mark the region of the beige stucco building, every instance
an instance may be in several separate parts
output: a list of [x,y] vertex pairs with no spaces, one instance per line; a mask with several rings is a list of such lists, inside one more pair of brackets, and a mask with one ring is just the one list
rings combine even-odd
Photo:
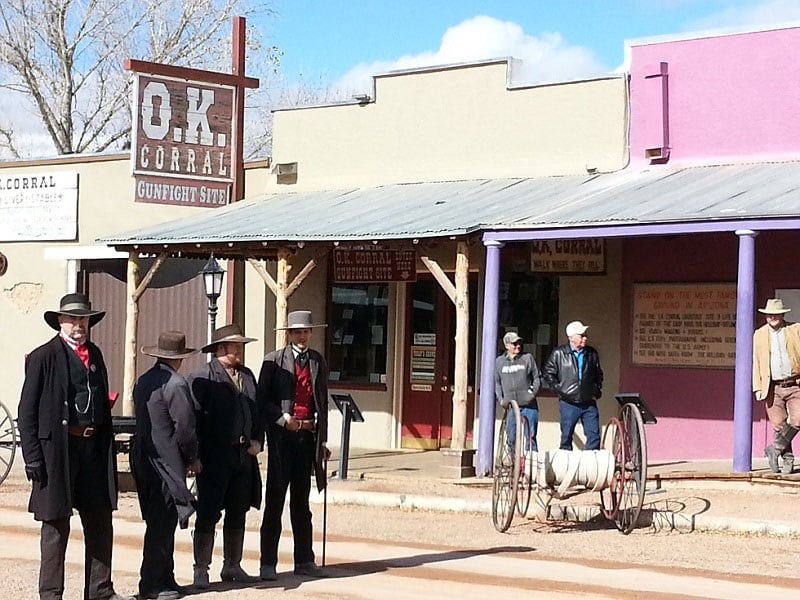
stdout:
[[[40,316],[77,283],[81,259],[117,256],[93,242],[106,237],[112,247],[178,253],[197,246],[231,248],[260,242],[266,253],[286,250],[292,279],[312,259],[315,265],[288,300],[288,310],[307,308],[329,326],[317,334],[312,344],[324,351],[331,363],[331,391],[353,394],[367,421],[352,428],[352,446],[442,448],[450,443],[455,370],[456,309],[430,269],[437,264],[453,283],[457,261],[468,258],[469,321],[467,335],[467,446],[474,440],[480,359],[484,250],[479,233],[481,223],[512,222],[535,196],[554,199],[567,189],[577,193],[603,173],[617,171],[627,165],[627,76],[614,76],[550,85],[521,87],[514,84],[513,62],[498,60],[376,75],[373,95],[347,103],[275,111],[272,165],[256,164],[246,171],[246,199],[241,205],[210,210],[134,203],[126,157],[82,157],[39,164],[3,165],[0,170],[80,170],[79,235],[75,242],[0,243],[0,251],[9,256],[9,272],[0,279],[0,302],[17,338],[7,353],[34,346],[50,336]],[[593,341],[603,357],[609,394],[600,407],[610,415],[617,383],[618,321],[610,316],[620,301],[621,244],[609,239],[605,247],[603,271],[593,273],[534,273],[529,244],[509,244],[503,254],[502,275],[506,293],[499,325],[517,330],[536,343],[530,347],[540,361],[555,344],[562,342],[565,322],[578,318],[594,325]],[[255,269],[246,267],[246,330],[263,341],[247,346],[247,363],[256,370],[264,353],[275,347],[275,298]],[[337,272],[338,261],[384,260],[375,253],[411,253],[415,277],[388,271],[360,271],[353,280]],[[541,399],[540,445],[554,447],[558,438],[557,402]],[[13,390],[21,385],[22,356],[9,367]],[[156,224],[189,215],[182,233]],[[338,445],[339,414],[331,408],[331,444]],[[271,258],[260,263],[276,279],[277,263]]]

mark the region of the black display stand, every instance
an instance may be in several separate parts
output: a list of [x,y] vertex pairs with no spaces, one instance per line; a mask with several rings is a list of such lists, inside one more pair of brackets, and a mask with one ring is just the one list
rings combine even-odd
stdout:
[[621,393],[614,396],[621,407],[627,403],[635,404],[642,414],[644,424],[656,424],[657,420],[656,417],[639,393]]
[[330,393],[331,398],[342,415],[342,425],[339,458],[339,466],[338,479],[343,480],[347,478],[349,455],[350,427],[350,422],[364,422],[364,418],[359,408],[350,394],[336,393]]

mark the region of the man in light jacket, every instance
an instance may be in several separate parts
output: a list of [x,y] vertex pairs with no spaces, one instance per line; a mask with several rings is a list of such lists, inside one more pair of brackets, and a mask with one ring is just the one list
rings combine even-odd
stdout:
[[765,324],[755,331],[753,339],[753,388],[756,400],[766,402],[766,412],[774,432],[774,443],[764,448],[771,471],[789,474],[793,472],[794,458],[792,450],[792,441],[800,428],[800,324],[787,322],[783,316],[792,309],[784,306],[782,299],[769,299],[764,308],[757,310],[765,315]]

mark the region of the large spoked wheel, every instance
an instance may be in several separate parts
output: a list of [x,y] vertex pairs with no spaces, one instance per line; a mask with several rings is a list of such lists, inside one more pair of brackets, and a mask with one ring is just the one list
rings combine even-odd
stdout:
[[513,519],[514,514],[520,475],[520,454],[516,448],[519,435],[510,440],[507,434],[507,424],[510,418],[515,420],[517,433],[519,434],[521,427],[521,417],[518,405],[513,401],[505,410],[500,426],[495,455],[493,481],[492,515],[495,528],[500,532],[505,532],[509,527]]
[[518,435],[517,446],[520,450],[521,459],[519,480],[517,487],[517,499],[516,506],[517,514],[523,517],[526,516],[530,505],[535,463],[535,456],[533,450],[533,441],[530,423],[526,417],[521,416],[521,426],[518,430]]
[[635,404],[627,403],[621,408],[622,436],[622,443],[624,450],[623,486],[619,509],[615,521],[617,526],[623,534],[628,534],[635,528],[642,508],[646,490],[647,470],[647,452],[643,418],[639,409]]
[[602,511],[606,518],[616,522],[622,499],[624,484],[624,465],[626,460],[623,439],[623,425],[618,419],[614,418],[607,423],[602,437],[602,448],[609,451],[613,455],[614,463],[614,471],[609,486],[600,491],[600,496]]
[[18,441],[15,424],[7,407],[0,402],[0,484],[6,479],[12,467]]

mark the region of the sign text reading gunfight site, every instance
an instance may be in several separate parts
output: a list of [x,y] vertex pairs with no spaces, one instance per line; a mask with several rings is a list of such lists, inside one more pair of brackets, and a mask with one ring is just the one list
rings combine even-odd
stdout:
[[135,200],[139,202],[215,207],[228,204],[232,179],[233,111],[235,87],[173,79],[168,77],[137,74],[134,137],[132,148],[132,162],[135,181]]
[[344,249],[336,248],[333,253],[334,269],[334,281],[341,283],[366,282],[416,281],[416,252],[412,250],[351,249]]

